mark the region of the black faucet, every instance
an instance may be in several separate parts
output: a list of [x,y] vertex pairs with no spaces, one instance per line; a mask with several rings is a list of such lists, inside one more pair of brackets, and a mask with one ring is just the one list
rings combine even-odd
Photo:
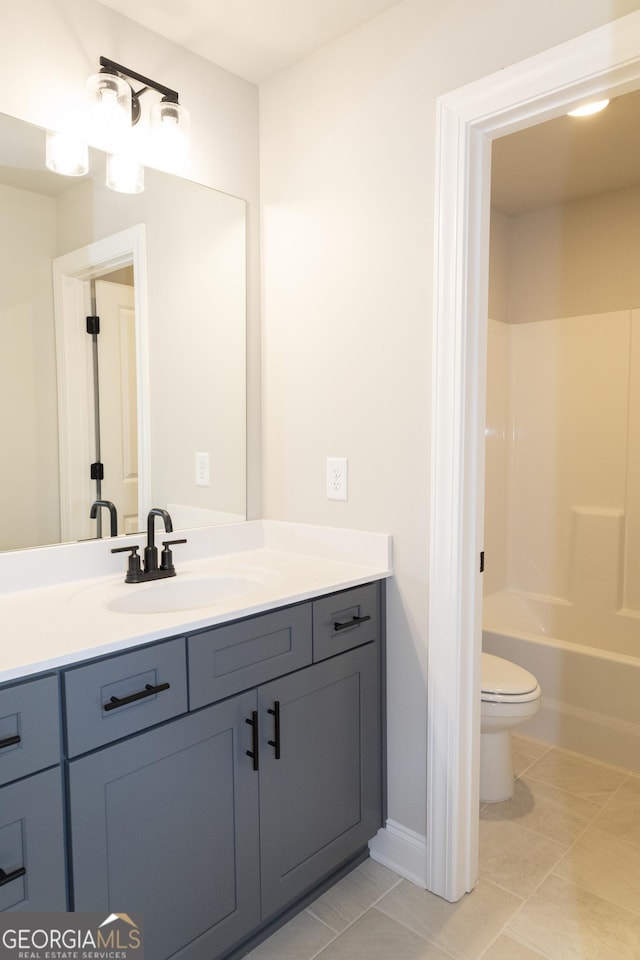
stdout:
[[186,539],[181,539],[162,541],[163,545],[160,567],[158,561],[157,549],[155,545],[155,516],[161,517],[167,533],[173,532],[172,521],[168,511],[158,508],[153,508],[148,512],[147,523],[147,544],[144,550],[144,566],[141,565],[141,559],[138,553],[139,545],[111,549],[111,553],[130,552],[125,583],[137,583],[175,576],[176,572],[173,562],[171,546],[175,544],[187,543]]
[[[108,509],[110,514],[110,537],[117,537],[117,511],[113,502],[106,500],[95,500],[91,506],[90,513],[90,518],[95,520],[98,516],[98,509],[101,507]],[[98,535],[102,536],[100,522],[98,523]]]
[[158,516],[162,518],[166,532],[169,533],[173,532],[173,527],[170,515],[166,510],[159,508],[152,508],[149,512],[147,518],[147,545],[144,551],[144,570],[148,573],[158,570],[158,566],[157,549],[155,545],[155,517]]

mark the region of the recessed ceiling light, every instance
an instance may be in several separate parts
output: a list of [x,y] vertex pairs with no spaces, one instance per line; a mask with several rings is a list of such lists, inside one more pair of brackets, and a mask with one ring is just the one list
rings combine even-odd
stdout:
[[594,114],[606,108],[609,103],[609,99],[602,99],[604,100],[595,101],[588,103],[574,110],[568,112],[568,115],[574,117],[582,117]]

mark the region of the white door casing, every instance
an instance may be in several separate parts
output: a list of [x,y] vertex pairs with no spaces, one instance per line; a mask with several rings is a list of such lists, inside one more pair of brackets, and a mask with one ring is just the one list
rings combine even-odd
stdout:
[[482,591],[478,557],[482,548],[484,501],[484,449],[491,140],[562,114],[580,102],[603,95],[618,96],[640,87],[640,12],[636,12],[438,99],[434,288],[434,339],[431,452],[431,545],[430,550],[425,887],[453,902],[472,889],[477,879],[478,837],[481,611]]

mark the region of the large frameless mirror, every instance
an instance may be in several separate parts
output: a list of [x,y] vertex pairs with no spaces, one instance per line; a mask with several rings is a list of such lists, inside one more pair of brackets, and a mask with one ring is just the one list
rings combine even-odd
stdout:
[[[246,202],[170,174],[147,169],[143,194],[117,194],[105,187],[104,154],[91,150],[89,175],[65,178],[45,170],[45,130],[0,114],[0,337],[0,434],[2,441],[0,551],[109,535],[110,523],[100,509],[95,520],[88,515],[95,499],[111,500],[118,510],[119,534],[141,529],[150,506],[169,508],[176,527],[191,527],[246,519]],[[98,315],[98,325],[86,320]]]

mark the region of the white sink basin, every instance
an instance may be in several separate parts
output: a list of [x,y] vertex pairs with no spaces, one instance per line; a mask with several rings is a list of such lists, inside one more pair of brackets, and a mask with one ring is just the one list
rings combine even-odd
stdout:
[[255,591],[261,584],[259,579],[240,576],[215,575],[197,579],[180,579],[179,577],[158,581],[149,585],[129,585],[127,593],[121,594],[107,603],[107,608],[112,611],[127,614],[147,614],[176,612],[208,607],[218,602],[244,595]]

